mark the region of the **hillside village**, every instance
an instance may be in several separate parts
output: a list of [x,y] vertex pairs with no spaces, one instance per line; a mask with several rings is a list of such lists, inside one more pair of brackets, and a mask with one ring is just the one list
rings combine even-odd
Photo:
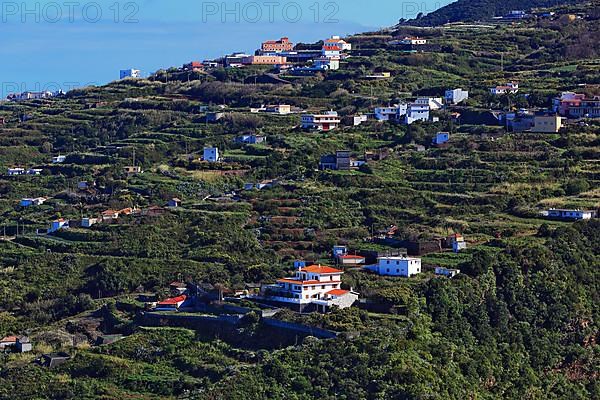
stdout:
[[[337,346],[348,346],[344,367],[350,369],[376,345],[403,353],[415,366],[394,366],[417,375],[428,369],[434,390],[416,384],[400,389],[377,387],[375,375],[354,376],[346,398],[418,398],[435,392],[439,398],[465,397],[462,389],[442,384],[453,379],[472,386],[471,398],[527,398],[527,377],[506,376],[511,352],[523,353],[539,397],[560,382],[582,398],[597,395],[597,354],[597,292],[588,284],[597,278],[600,195],[600,59],[575,53],[576,36],[598,24],[600,16],[580,4],[537,10],[515,10],[500,20],[426,27],[404,25],[342,38],[334,33],[318,43],[295,43],[291,37],[266,38],[253,53],[235,52],[214,60],[193,61],[144,76],[135,66],[119,71],[119,79],[107,85],[62,92],[13,93],[0,103],[0,211],[2,216],[0,281],[0,398],[25,380],[41,379],[57,392],[47,398],[81,398],[100,390],[109,398],[241,398],[243,393],[266,399],[263,389],[302,392],[309,398],[339,398],[331,387],[319,395],[309,387],[322,387],[307,358],[320,353],[337,360]],[[484,358],[492,353],[476,373],[469,357]],[[294,372],[283,365],[291,359],[303,368]],[[19,388],[22,398],[33,398],[31,389]],[[551,329],[570,330],[559,339]],[[501,388],[503,379],[515,384]],[[502,372],[493,363],[506,363]],[[534,353],[540,347],[551,355]]]

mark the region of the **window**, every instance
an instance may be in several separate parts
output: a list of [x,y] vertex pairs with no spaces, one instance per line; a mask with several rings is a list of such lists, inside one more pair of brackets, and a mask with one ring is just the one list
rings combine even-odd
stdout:
[[389,267],[386,271],[387,271],[388,274],[390,271]]

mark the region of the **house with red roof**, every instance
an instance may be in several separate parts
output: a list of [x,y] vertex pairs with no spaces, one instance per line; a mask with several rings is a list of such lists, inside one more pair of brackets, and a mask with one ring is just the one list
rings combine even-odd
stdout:
[[185,302],[189,298],[185,295],[175,297],[166,299],[158,303],[154,311],[177,311]]
[[17,336],[8,336],[1,339],[0,340],[0,349],[7,349],[5,348],[16,346],[16,345],[18,338]]
[[333,36],[330,38],[325,40],[324,42],[324,46],[332,47],[336,47],[337,48],[341,51],[348,51],[352,50],[352,45],[344,40],[339,36]]
[[343,271],[327,266],[315,265],[301,267],[297,269],[294,277],[279,279],[276,284],[263,287],[258,299],[285,306],[301,312],[315,311],[326,312],[334,306],[345,308],[352,306],[358,299],[358,294],[350,290],[341,289]]

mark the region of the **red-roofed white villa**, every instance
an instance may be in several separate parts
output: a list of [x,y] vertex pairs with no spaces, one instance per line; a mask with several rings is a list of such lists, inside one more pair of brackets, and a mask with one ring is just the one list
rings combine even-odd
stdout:
[[318,265],[311,265],[297,270],[294,277],[279,279],[276,285],[269,285],[263,287],[257,299],[279,304],[301,312],[313,311],[326,312],[333,306],[341,308],[347,308],[353,305],[358,299],[358,294],[350,290],[341,289],[343,271],[331,267]]

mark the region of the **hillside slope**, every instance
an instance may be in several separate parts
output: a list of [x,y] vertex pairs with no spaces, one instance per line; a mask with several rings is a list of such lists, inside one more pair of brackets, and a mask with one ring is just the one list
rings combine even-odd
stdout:
[[464,21],[465,22],[476,21],[504,15],[513,10],[519,10],[543,7],[550,7],[581,2],[580,0],[532,0],[524,2],[519,0],[459,0],[419,18],[412,19],[406,22],[405,25],[430,26],[436,26],[447,23]]

